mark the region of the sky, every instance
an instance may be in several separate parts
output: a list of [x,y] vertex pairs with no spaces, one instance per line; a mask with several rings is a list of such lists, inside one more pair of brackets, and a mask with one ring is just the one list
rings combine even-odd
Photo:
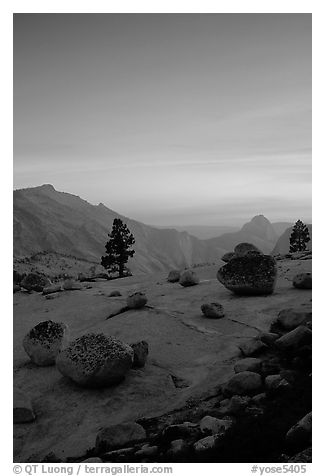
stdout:
[[25,188],[50,183],[58,190],[76,194],[94,204],[101,203],[122,214],[152,225],[240,225],[257,214],[263,214],[272,221],[311,221],[311,14],[245,14],[14,14],[14,188]]

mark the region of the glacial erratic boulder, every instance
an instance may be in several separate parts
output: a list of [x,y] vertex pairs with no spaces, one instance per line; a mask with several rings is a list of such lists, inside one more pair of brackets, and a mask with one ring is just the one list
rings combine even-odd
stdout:
[[39,366],[45,366],[54,365],[59,352],[68,345],[69,335],[68,327],[63,323],[49,320],[41,322],[30,330],[23,340],[23,345],[24,349],[30,358],[32,362]]
[[200,281],[198,276],[194,271],[190,270],[185,270],[181,275],[179,281],[180,285],[181,285],[184,287],[188,287],[199,284],[199,280]]
[[218,319],[224,317],[225,313],[222,305],[218,303],[210,303],[208,304],[204,304],[201,306],[201,310],[204,316],[211,319]]
[[308,272],[309,273],[300,273],[296,275],[293,279],[293,286],[298,289],[312,289],[312,273]]
[[240,257],[236,257],[232,259],[225,265],[220,268],[217,274],[218,280],[228,289],[236,294],[243,295],[265,295],[273,293],[276,281],[277,273],[277,267],[275,259],[268,255],[257,255],[249,257],[248,256]]
[[51,285],[51,282],[47,277],[37,273],[29,273],[21,282],[21,287],[25,288],[26,290],[31,291],[42,292],[44,288]]
[[275,341],[275,345],[282,351],[288,351],[290,352],[302,347],[303,345],[311,344],[312,338],[312,331],[308,328],[306,326],[300,325],[293,330],[284,335]]
[[98,334],[88,333],[76,339],[65,349],[59,355],[56,362],[58,370],[65,376],[69,378],[79,386],[99,388],[115,384],[121,381],[132,366],[133,360],[133,349],[128,345],[112,337],[105,336],[104,334]]
[[141,292],[136,292],[127,297],[127,305],[129,309],[138,309],[143,308],[146,304],[148,300],[145,294]]
[[179,281],[180,277],[181,274],[179,270],[171,270],[168,275],[167,280],[169,282],[174,283]]

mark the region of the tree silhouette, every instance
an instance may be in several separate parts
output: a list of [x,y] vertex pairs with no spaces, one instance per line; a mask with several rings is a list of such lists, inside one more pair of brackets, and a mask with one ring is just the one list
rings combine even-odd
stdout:
[[298,220],[295,224],[292,231],[290,238],[290,252],[304,251],[306,249],[306,245],[310,240],[309,231],[307,226],[300,220]]
[[123,276],[125,268],[125,265],[130,257],[134,256],[135,251],[130,248],[135,244],[134,236],[130,232],[130,231],[121,219],[115,218],[113,224],[112,231],[108,234],[109,240],[106,244],[106,256],[102,256],[101,261],[101,265],[110,272],[119,272],[119,277]]

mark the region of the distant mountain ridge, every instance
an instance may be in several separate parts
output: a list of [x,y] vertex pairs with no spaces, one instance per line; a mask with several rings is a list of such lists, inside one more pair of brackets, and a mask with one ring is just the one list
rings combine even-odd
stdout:
[[73,255],[82,259],[99,260],[104,253],[108,230],[110,231],[114,218],[121,218],[127,225],[135,237],[135,256],[129,262],[130,269],[134,272],[153,272],[165,270],[175,267],[184,267],[196,264],[219,259],[226,250],[216,248],[209,250],[205,243],[185,232],[179,232],[171,229],[159,230],[123,216],[111,210],[102,204],[92,205],[79,197],[68,193],[56,191],[52,185],[47,184],[38,187],[15,190],[13,202],[14,207],[14,256],[18,257],[27,256],[40,251],[54,251],[59,253]]
[[[278,239],[278,235],[269,220],[262,215],[255,216],[239,230],[208,239],[200,239],[184,231],[149,226],[121,215],[102,204],[93,205],[75,195],[57,191],[50,183],[38,187],[15,190],[13,200],[14,256],[19,258],[42,252],[54,252],[100,263],[100,257],[104,254],[107,235],[111,228],[114,218],[122,218],[136,238],[135,254],[128,264],[133,273],[143,273],[165,271],[174,268],[182,268],[198,264],[216,262],[228,251],[232,251],[239,242],[248,242],[254,244],[264,253],[270,253],[274,248]],[[279,227],[283,229],[284,224],[280,223]]]

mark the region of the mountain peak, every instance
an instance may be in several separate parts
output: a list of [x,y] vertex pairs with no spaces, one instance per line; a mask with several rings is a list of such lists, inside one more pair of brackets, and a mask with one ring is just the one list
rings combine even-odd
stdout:
[[38,187],[38,188],[44,191],[56,191],[53,185],[51,184],[44,184]]
[[260,224],[266,224],[270,223],[269,221],[264,215],[260,214],[255,216],[251,219],[251,223]]

